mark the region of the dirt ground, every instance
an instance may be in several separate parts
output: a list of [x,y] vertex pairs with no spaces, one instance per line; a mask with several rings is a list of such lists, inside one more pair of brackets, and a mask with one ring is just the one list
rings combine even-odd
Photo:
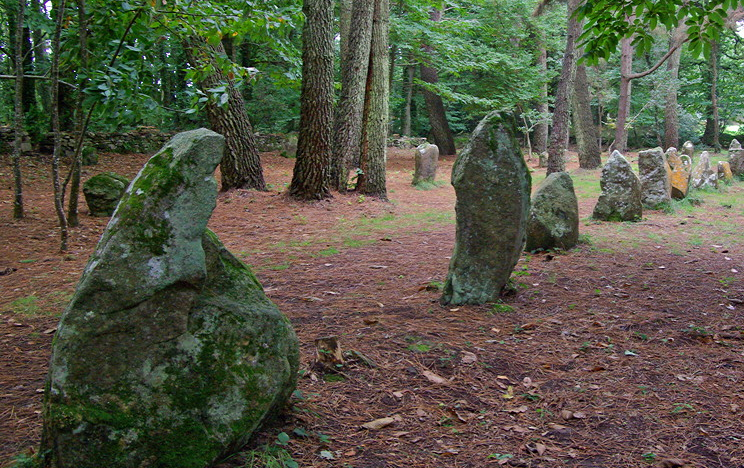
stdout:
[[[241,454],[219,465],[225,468],[248,466],[293,466],[290,457],[301,467],[479,467],[500,465],[530,467],[744,467],[744,266],[744,185],[740,182],[720,193],[700,193],[701,206],[680,205],[675,213],[648,211],[638,223],[595,223],[589,219],[598,191],[599,171],[583,171],[570,164],[580,198],[582,245],[568,252],[524,254],[513,275],[514,290],[497,305],[444,307],[437,303],[454,242],[454,191],[448,183],[453,156],[440,163],[440,186],[424,191],[410,187],[414,151],[391,150],[388,165],[389,203],[351,193],[316,203],[295,203],[280,193],[291,178],[293,161],[271,153],[262,156],[271,192],[237,191],[221,194],[210,225],[227,247],[255,269],[268,295],[291,320],[301,340],[302,375],[288,411]],[[83,205],[80,227],[73,230],[69,250],[60,254],[51,197],[48,160],[40,157],[27,160],[24,169],[27,218],[11,220],[12,180],[6,156],[0,163],[0,467],[20,454],[33,454],[40,437],[42,388],[55,326],[108,219],[90,217]],[[325,373],[314,367],[316,338],[337,335],[344,350],[355,351],[340,373]],[[146,160],[144,155],[103,154],[99,166],[86,168],[86,177],[110,169],[132,178]],[[361,425],[384,417],[387,425],[377,430]],[[533,177],[540,180],[544,171],[536,168]]]

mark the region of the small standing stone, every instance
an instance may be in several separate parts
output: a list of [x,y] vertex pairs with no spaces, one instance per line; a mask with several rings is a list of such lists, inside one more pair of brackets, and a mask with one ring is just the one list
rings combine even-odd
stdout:
[[423,183],[432,183],[435,181],[439,154],[439,150],[437,145],[426,142],[416,147],[415,164],[415,170],[413,180],[413,185],[417,185]]
[[655,209],[660,205],[671,201],[671,170],[666,160],[666,156],[660,146],[656,148],[639,152],[638,164],[642,190],[642,202],[645,208]]
[[686,155],[691,159],[693,158],[694,154],[694,146],[692,142],[688,140],[683,144],[682,149],[682,154]]
[[642,215],[641,188],[641,182],[629,163],[622,154],[615,150],[603,168],[600,181],[601,193],[593,212],[593,218],[606,221],[636,221],[641,219]]
[[529,214],[531,178],[515,136],[514,124],[507,117],[503,117],[496,111],[483,118],[474,132],[468,144],[456,161],[452,171],[452,183],[456,192],[456,239],[441,302],[445,304],[479,304],[497,300],[521,254],[525,241],[526,220]]
[[690,177],[690,183],[693,189],[712,188],[717,187],[717,170],[715,171],[711,168],[710,157],[708,151],[703,151],[697,164],[692,171]]
[[557,248],[568,250],[577,244],[579,232],[579,217],[578,204],[572,180],[568,173],[564,172],[550,174],[540,185],[533,197],[527,227],[527,235],[526,250],[531,251],[541,249],[545,250]]
[[83,185],[83,193],[91,216],[102,217],[107,217],[112,215],[119,201],[124,194],[130,182],[127,178],[113,172],[105,172],[94,176],[87,180]]
[[690,170],[691,162],[690,158],[685,155],[680,156],[675,147],[670,147],[666,152],[666,158],[671,170],[671,196],[675,199],[682,199],[686,197],[689,189]]
[[723,161],[719,161],[717,166],[718,180],[728,184],[732,183],[734,181],[734,177],[732,172],[730,166],[729,162]]
[[742,149],[742,147],[740,143],[737,139],[732,139],[732,140],[729,147],[729,152],[737,151]]

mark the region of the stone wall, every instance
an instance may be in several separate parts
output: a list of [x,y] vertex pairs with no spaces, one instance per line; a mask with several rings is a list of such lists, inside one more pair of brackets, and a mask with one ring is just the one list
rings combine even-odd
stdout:
[[[86,146],[92,146],[99,152],[128,153],[153,153],[160,149],[176,132],[163,132],[153,127],[138,127],[137,129],[127,132],[88,132],[86,139]],[[282,151],[293,157],[296,148],[296,136],[277,134],[255,134],[259,152]],[[13,146],[14,133],[11,127],[0,126],[0,153],[11,154]],[[50,133],[34,147],[35,151],[46,154],[53,153],[54,136]],[[65,131],[62,136],[62,143],[63,150],[66,156],[73,151],[75,143],[75,134]]]

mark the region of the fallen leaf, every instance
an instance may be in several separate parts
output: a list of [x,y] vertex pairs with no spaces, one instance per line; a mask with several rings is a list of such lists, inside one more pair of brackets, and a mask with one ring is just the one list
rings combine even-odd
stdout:
[[371,421],[362,425],[362,427],[367,429],[374,430],[378,430],[390,425],[394,423],[395,419],[391,417],[386,417]]
[[578,419],[583,419],[587,417],[586,413],[582,412],[574,412],[573,414],[573,418]]
[[502,398],[507,399],[513,399],[514,397],[514,392],[513,385],[512,387],[511,385],[507,387],[507,391],[502,396]]
[[508,431],[512,431],[522,434],[530,431],[528,429],[524,427],[515,425],[510,425],[512,426],[504,426],[503,429]]
[[332,452],[331,452],[327,450],[324,450],[319,453],[319,456],[324,459],[330,460],[334,460],[336,458],[335,457]]
[[542,456],[545,452],[547,450],[547,446],[543,444],[539,443],[535,443],[535,448],[539,456]]
[[474,353],[466,351],[463,351],[461,361],[465,364],[471,364],[476,362],[477,361],[477,357]]
[[561,411],[561,416],[564,420],[568,420],[573,418],[573,412],[569,410],[565,410],[565,409]]
[[398,398],[403,398],[404,395],[403,392],[397,391],[392,393],[394,394],[393,395]]
[[524,405],[521,406],[504,410],[505,412],[512,413],[523,413],[528,411],[528,407]]
[[431,382],[435,384],[445,384],[449,383],[449,381],[442,377],[428,370],[422,372],[423,375]]

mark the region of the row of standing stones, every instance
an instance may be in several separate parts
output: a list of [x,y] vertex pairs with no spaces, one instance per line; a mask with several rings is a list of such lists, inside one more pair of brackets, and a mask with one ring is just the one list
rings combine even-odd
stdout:
[[[224,138],[209,130],[202,129],[178,134],[146,164],[131,183],[106,173],[124,192],[105,231],[62,318],[54,343],[45,395],[42,450],[45,466],[59,468],[118,467],[204,467],[244,445],[257,428],[284,404],[295,386],[299,359],[298,341],[287,318],[272,304],[247,266],[234,257],[205,226],[216,204],[217,189],[213,174],[222,157]],[[578,205],[570,175],[562,172],[548,175],[530,201],[531,177],[517,141],[513,121],[495,112],[483,119],[453,166],[452,183],[456,192],[456,240],[441,300],[443,304],[476,304],[497,301],[524,249],[571,249],[578,241]],[[658,148],[639,155],[640,179],[620,153],[614,152],[602,170],[601,191],[594,217],[619,220],[640,218],[642,204],[653,206],[686,194],[688,185],[701,186],[713,180],[706,152],[695,171],[672,148],[665,154]],[[419,146],[414,183],[434,180],[438,152],[435,145]],[[731,148],[730,166],[741,175],[744,153],[738,143]]]
[[715,169],[712,167],[709,154],[706,150],[700,154],[698,162],[693,166],[694,146],[689,141],[684,144],[681,156],[676,148],[672,147],[665,152],[659,147],[639,152],[638,159],[639,175],[635,173],[631,165],[623,155],[614,151],[603,168],[600,181],[601,193],[592,215],[595,219],[609,221],[633,221],[641,219],[644,208],[657,209],[671,202],[672,199],[684,199],[691,189],[716,188],[720,183],[727,184],[733,182],[735,176],[744,175],[744,151],[737,140],[733,140],[730,148],[728,161],[720,161]]

